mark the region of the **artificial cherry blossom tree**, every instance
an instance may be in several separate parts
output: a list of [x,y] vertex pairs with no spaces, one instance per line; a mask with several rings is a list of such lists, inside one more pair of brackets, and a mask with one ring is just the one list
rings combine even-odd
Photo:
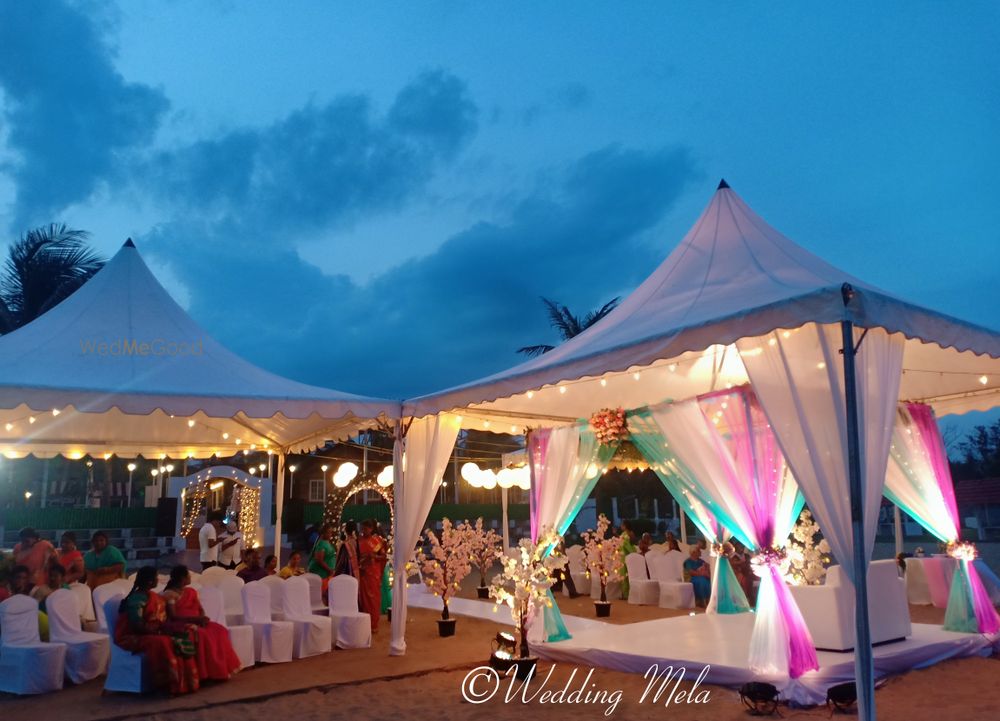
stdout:
[[623,541],[622,537],[617,535],[608,537],[608,532],[611,524],[606,515],[600,514],[596,530],[589,530],[582,533],[584,562],[588,573],[592,578],[597,578],[601,590],[600,603],[607,603],[606,589],[609,582],[613,577],[620,577],[623,564],[621,549]]
[[459,591],[461,581],[471,572],[471,560],[473,552],[475,531],[468,523],[462,523],[456,526],[446,517],[442,523],[440,538],[430,529],[425,530],[425,536],[430,546],[430,550],[421,554],[420,564],[424,582],[433,593],[441,598],[443,603],[442,620],[450,620],[448,601]]
[[471,562],[479,570],[480,576],[480,589],[487,586],[485,575],[492,567],[497,558],[501,555],[501,549],[502,537],[491,528],[485,528],[484,520],[481,516],[476,522],[474,529],[473,544]]

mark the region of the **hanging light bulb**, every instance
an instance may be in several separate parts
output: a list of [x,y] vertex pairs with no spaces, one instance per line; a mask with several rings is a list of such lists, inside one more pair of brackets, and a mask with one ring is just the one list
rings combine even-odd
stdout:
[[479,476],[481,471],[477,464],[472,462],[467,462],[462,465],[460,473],[463,479],[473,485],[476,485],[479,481]]
[[392,465],[384,467],[377,476],[376,481],[379,486],[384,488],[392,485],[394,481],[393,479],[394,469]]
[[508,489],[516,485],[518,479],[515,471],[509,468],[505,468],[500,470],[496,477],[497,484],[502,488]]
[[482,471],[480,477],[480,484],[483,489],[491,490],[497,486],[497,475],[494,471],[487,469]]

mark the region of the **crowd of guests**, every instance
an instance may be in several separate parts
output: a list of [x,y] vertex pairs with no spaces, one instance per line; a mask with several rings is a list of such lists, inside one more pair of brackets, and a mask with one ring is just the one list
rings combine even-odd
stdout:
[[243,539],[234,522],[225,525],[223,513],[212,511],[199,532],[199,551],[202,570],[218,565],[233,571],[247,583],[275,575],[285,579],[308,572],[321,577],[323,599],[327,602],[329,580],[335,576],[343,574],[354,576],[358,583],[358,609],[370,615],[372,631],[377,631],[380,616],[386,612],[391,601],[389,578],[387,541],[375,520],[365,520],[359,525],[352,521],[346,524],[339,538],[335,527],[330,523],[316,529],[306,559],[299,550],[292,551],[285,566],[278,569],[275,555],[262,556],[258,548],[245,548]]
[[[711,568],[702,556],[708,551],[708,544],[703,537],[688,548],[688,558],[683,561],[684,580],[690,582],[693,587],[696,606],[703,608],[707,606],[711,595]],[[721,553],[727,558],[739,584],[751,605],[755,604],[756,589],[750,561],[751,556],[743,544],[735,538],[722,545]],[[621,549],[623,561],[622,572],[622,597],[628,599],[628,581],[627,570],[624,565],[624,557],[631,553],[646,555],[654,544],[652,535],[648,532],[638,536],[627,521],[623,521],[621,525],[622,544]],[[672,532],[665,533],[664,542],[667,551],[681,552],[680,544]]]

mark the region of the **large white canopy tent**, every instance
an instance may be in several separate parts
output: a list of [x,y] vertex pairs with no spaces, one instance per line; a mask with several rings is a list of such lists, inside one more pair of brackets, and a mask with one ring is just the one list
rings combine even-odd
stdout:
[[284,481],[284,454],[311,450],[329,439],[341,439],[379,422],[399,417],[399,403],[298,383],[254,366],[216,342],[176,302],[152,274],[130,239],[94,277],[67,299],[36,320],[0,339],[0,452],[12,459],[28,455],[80,458],[85,455],[183,459],[231,456],[245,450],[270,451],[278,456],[277,482],[278,524],[275,537],[279,539]]
[[[834,267],[800,247],[765,223],[723,181],[703,214],[675,250],[617,309],[591,328],[548,353],[495,375],[404,403],[404,415],[459,414],[465,427],[503,431],[510,425],[548,426],[571,424],[603,407],[639,408],[668,399],[682,399],[750,382],[760,397],[787,459],[846,572],[855,580],[861,608],[865,608],[865,573],[874,537],[875,513],[882,491],[896,400],[919,401],[933,406],[939,414],[984,410],[1000,405],[1000,334],[906,302]],[[859,614],[857,672],[863,718],[873,714],[872,668],[866,614]]]

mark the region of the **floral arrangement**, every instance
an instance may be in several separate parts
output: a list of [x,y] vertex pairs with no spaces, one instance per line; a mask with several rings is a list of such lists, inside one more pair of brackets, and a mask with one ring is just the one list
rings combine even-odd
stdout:
[[520,634],[520,657],[528,658],[527,632],[537,609],[551,605],[548,592],[553,583],[552,571],[565,566],[567,559],[555,549],[561,538],[551,527],[544,527],[540,533],[538,542],[534,543],[528,538],[522,538],[514,556],[501,555],[502,571],[491,580],[490,595],[498,604],[510,606],[516,629]]
[[808,509],[803,509],[791,535],[788,548],[789,567],[786,576],[786,581],[794,585],[818,585],[822,583],[826,575],[828,567],[831,561],[829,544],[821,535],[819,526]]
[[769,569],[773,567],[778,569],[782,576],[787,575],[789,567],[790,560],[786,551],[783,547],[772,546],[759,549],[757,553],[750,559],[751,568],[756,576],[763,578],[769,573]]
[[474,526],[470,561],[480,572],[480,588],[487,586],[485,575],[501,553],[500,546],[503,538],[491,528],[484,528],[484,521],[480,516]]
[[609,445],[625,440],[629,435],[624,408],[616,409],[602,409],[591,416],[589,423],[595,434],[599,443]]
[[946,553],[952,558],[965,561],[974,561],[978,556],[978,552],[974,544],[970,542],[957,540],[948,544]]
[[442,620],[450,619],[448,604],[449,599],[454,596],[459,589],[462,580],[470,573],[474,531],[466,522],[455,526],[449,519],[444,518],[440,538],[430,529],[425,530],[425,536],[430,547],[429,551],[421,553],[420,565],[424,582],[434,595],[441,597],[443,605]]
[[606,591],[607,585],[612,576],[620,577],[623,566],[623,559],[621,548],[624,539],[619,535],[608,537],[610,522],[606,515],[601,514],[598,519],[597,529],[586,531],[582,533],[584,563],[589,577],[596,577],[600,583],[601,593],[600,602],[607,603]]

